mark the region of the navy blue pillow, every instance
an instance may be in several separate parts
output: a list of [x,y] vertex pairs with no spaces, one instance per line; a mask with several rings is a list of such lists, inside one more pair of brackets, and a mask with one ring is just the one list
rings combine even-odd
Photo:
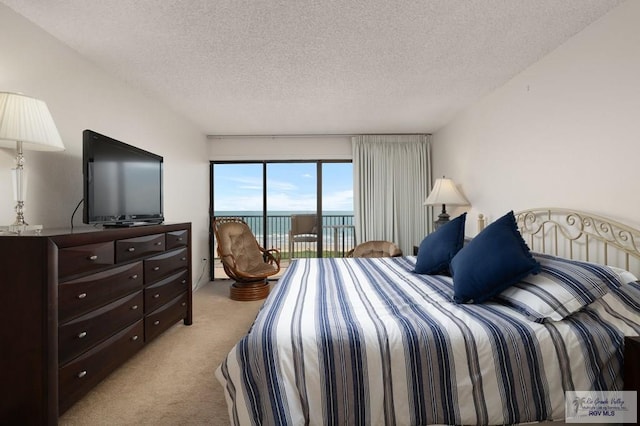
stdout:
[[453,277],[454,291],[454,301],[458,303],[481,303],[500,293],[505,289],[532,273],[539,273],[540,265],[532,256],[518,229],[513,211],[511,211],[488,226],[455,255],[451,261],[450,268]]
[[466,213],[465,213],[439,227],[436,231],[425,237],[421,243],[418,251],[416,263],[414,271],[419,274],[428,274],[430,275],[444,273],[448,273],[449,265],[450,261],[463,246],[464,240]]

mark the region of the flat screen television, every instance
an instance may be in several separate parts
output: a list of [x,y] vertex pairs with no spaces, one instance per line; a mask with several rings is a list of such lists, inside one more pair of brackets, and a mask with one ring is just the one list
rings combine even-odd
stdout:
[[131,226],[163,222],[163,157],[90,130],[83,130],[83,175],[84,207],[83,222],[89,224],[101,224],[105,226]]

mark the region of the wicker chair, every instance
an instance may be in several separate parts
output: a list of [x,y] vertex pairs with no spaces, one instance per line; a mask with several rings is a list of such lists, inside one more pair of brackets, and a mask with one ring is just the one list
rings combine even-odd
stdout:
[[347,253],[345,257],[366,257],[370,258],[383,257],[395,257],[402,256],[402,250],[395,244],[393,242],[376,240],[372,240],[359,244]]
[[213,229],[217,245],[217,251],[225,271],[229,277],[236,281],[231,287],[230,296],[232,300],[258,300],[267,297],[269,290],[267,278],[278,273],[280,269],[280,252],[276,249],[265,249],[260,246],[250,228],[241,218],[218,218],[213,221]]

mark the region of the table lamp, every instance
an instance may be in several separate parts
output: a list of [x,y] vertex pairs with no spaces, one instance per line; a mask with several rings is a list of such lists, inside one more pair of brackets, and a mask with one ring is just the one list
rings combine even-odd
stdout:
[[446,205],[469,205],[468,201],[457,188],[454,182],[450,179],[444,177],[437,179],[430,194],[424,202],[423,205],[442,205],[442,210],[438,217],[438,220],[434,222],[435,228],[436,229],[449,221],[449,215],[446,211]]
[[17,93],[5,92],[0,92],[0,148],[16,148],[16,167],[11,170],[13,183],[16,217],[15,223],[1,229],[16,233],[31,229],[41,229],[41,226],[30,227],[24,218],[24,199],[26,195],[26,174],[24,168],[24,159],[23,150],[50,151],[65,150],[64,146],[49,110],[43,101]]

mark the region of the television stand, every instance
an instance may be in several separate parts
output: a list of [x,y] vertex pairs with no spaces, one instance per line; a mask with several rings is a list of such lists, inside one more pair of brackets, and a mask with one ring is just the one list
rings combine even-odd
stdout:
[[21,235],[0,235],[0,270],[5,278],[0,279],[0,396],[0,425],[57,425],[58,417],[121,365],[177,323],[192,324],[192,292],[191,223],[176,223],[115,229],[79,228],[72,231],[45,229],[37,234],[32,232]]

